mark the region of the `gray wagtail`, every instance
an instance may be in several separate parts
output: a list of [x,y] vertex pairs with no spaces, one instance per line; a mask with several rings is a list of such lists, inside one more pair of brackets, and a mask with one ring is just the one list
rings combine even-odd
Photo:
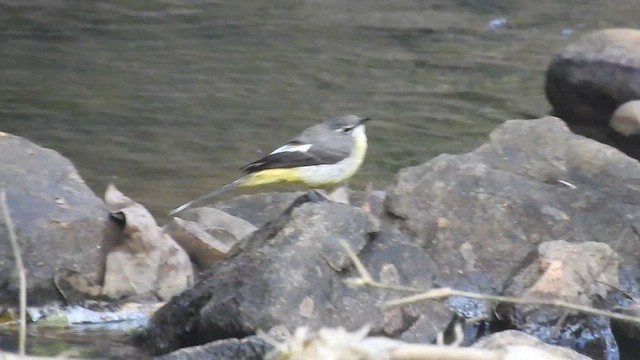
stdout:
[[367,150],[367,139],[364,125],[368,118],[361,118],[355,115],[342,115],[328,118],[320,123],[308,128],[285,144],[273,151],[268,155],[241,168],[244,176],[212,192],[195,199],[172,210],[169,214],[173,215],[190,207],[196,203],[204,200],[236,187],[248,187],[285,182],[302,184],[308,187],[321,187],[334,185],[342,182],[353,176],[362,164]]

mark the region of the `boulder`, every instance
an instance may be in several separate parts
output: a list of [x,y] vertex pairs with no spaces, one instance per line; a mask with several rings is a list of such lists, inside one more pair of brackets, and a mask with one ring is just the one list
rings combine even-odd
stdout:
[[219,339],[249,336],[259,329],[266,330],[281,326],[291,330],[299,326],[308,326],[315,329],[325,326],[342,326],[353,330],[369,323],[373,333],[404,337],[427,342],[435,339],[437,332],[444,329],[453,315],[447,305],[434,301],[381,311],[380,305],[385,301],[400,296],[393,290],[375,288],[353,287],[345,282],[358,275],[340,241],[348,243],[374,277],[389,282],[430,289],[438,275],[438,270],[429,255],[398,232],[378,232],[378,222],[365,211],[348,205],[336,203],[305,203],[302,196],[278,217],[264,225],[241,243],[241,249],[236,256],[218,263],[212,267],[209,274],[191,289],[174,298],[156,314],[146,336],[153,351],[163,353],[188,345],[196,345]]
[[571,360],[591,360],[591,358],[565,347],[546,344],[535,337],[527,334],[521,331],[513,330],[506,330],[489,335],[481,339],[472,346],[472,347],[490,350],[502,350],[515,345],[519,345],[531,347],[542,350],[548,353],[556,356],[560,359]]
[[400,170],[396,183],[388,192],[386,206],[388,220],[394,223],[416,243],[426,249],[440,268],[445,284],[463,289],[501,292],[515,274],[536,259],[537,246],[546,241],[562,239],[571,242],[589,241],[626,244],[625,258],[635,265],[634,256],[640,254],[632,232],[624,230],[640,218],[640,163],[615,149],[572,133],[560,119],[548,117],[536,120],[509,120],[490,134],[490,141],[469,154],[439,156],[421,165]]
[[262,360],[265,354],[273,348],[258,336],[250,336],[243,339],[225,339],[211,342],[203,345],[184,348],[156,358],[158,360],[196,360],[200,359],[204,360],[217,359],[252,360]]
[[547,97],[553,108],[554,114],[570,122],[585,124],[597,124],[605,126],[618,106],[628,101],[640,99],[640,30],[632,29],[606,29],[587,34],[561,51],[552,61],[547,71],[545,88]]
[[[492,294],[504,294],[509,287],[519,287],[521,296],[531,283],[521,273],[538,259],[538,245],[548,241],[563,240],[570,243],[603,242],[620,255],[620,290],[638,297],[640,244],[630,226],[640,221],[640,163],[611,147],[572,133],[560,119],[547,117],[536,120],[510,120],[491,133],[489,142],[470,153],[459,155],[441,155],[421,165],[401,170],[395,185],[390,188],[386,200],[387,221],[391,222],[429,253],[440,270],[440,285]],[[451,306],[460,311],[457,302],[449,300]],[[604,342],[599,351],[606,352]]]
[[[367,323],[372,333],[406,341],[428,343],[449,324],[452,317],[451,307],[466,317],[491,313],[484,302],[455,297],[448,298],[447,305],[437,301],[380,309],[379,304],[403,295],[388,289],[352,287],[346,281],[359,275],[337,241],[345,239],[377,281],[426,289],[444,286],[483,293],[522,296],[556,296],[569,301],[610,308],[623,303],[624,296],[640,297],[640,244],[634,230],[640,218],[640,163],[613,148],[575,134],[558,118],[550,117],[534,120],[511,120],[492,132],[490,141],[469,154],[439,156],[424,164],[401,170],[396,183],[388,189],[380,231],[376,219],[364,209],[336,203],[307,203],[303,195],[285,210],[281,202],[260,207],[248,195],[221,209],[257,225],[259,229],[237,244],[237,255],[218,261],[195,287],[175,297],[156,314],[146,335],[153,352],[165,353],[182,346],[197,345],[216,340],[250,336],[259,329],[342,326],[352,331]],[[564,335],[573,335],[567,345],[604,359],[615,359],[618,351],[606,318],[583,316],[579,322],[559,322],[561,336],[544,338],[549,342],[568,341]],[[553,335],[555,330],[545,322],[524,325],[522,320],[539,321],[522,310],[523,317],[505,317],[506,325],[538,334],[537,329]],[[272,201],[275,195],[259,195]],[[556,280],[563,284],[562,288],[554,287]],[[545,316],[557,312],[539,312]]]
[[[28,305],[39,305],[63,299],[52,281],[57,269],[67,269],[84,274],[97,282],[101,282],[105,263],[105,256],[117,238],[118,230],[114,223],[109,220],[107,207],[86,185],[71,162],[53,150],[40,147],[25,139],[5,133],[0,133],[0,188],[6,191],[9,210],[14,223],[27,276]],[[18,304],[18,284],[14,258],[5,224],[0,226],[0,304]]]

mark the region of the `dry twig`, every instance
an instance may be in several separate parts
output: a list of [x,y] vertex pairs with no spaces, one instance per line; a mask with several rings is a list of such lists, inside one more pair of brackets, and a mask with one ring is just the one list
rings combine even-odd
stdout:
[[353,285],[374,287],[399,291],[414,292],[422,292],[425,290],[405,286],[382,283],[373,279],[353,250],[346,241],[340,239],[340,244],[345,250],[347,254],[350,258],[359,274],[360,277],[347,280],[348,283]]
[[560,300],[529,299],[506,296],[500,296],[464,291],[448,288],[438,288],[419,294],[389,301],[383,304],[383,308],[409,304],[422,301],[446,298],[452,296],[457,296],[490,301],[517,304],[540,306],[554,306],[596,316],[603,316],[624,321],[635,323],[640,323],[640,317],[627,315],[575,304]]
[[[385,302],[382,306],[384,308],[415,303],[427,300],[434,300],[457,296],[488,301],[516,304],[540,306],[552,306],[596,316],[603,316],[614,319],[640,324],[640,317],[633,316],[604,310],[597,309],[560,300],[530,299],[506,296],[492,295],[458,290],[450,288],[437,288],[422,292],[422,293]],[[408,287],[384,284],[373,280],[364,266],[353,251],[345,241],[340,242],[353,262],[361,278],[359,278],[348,281],[352,284],[404,291],[411,291],[415,292],[420,290],[414,288]]]
[[19,294],[20,318],[19,341],[19,355],[24,357],[26,346],[26,274],[22,260],[21,254],[8,206],[7,204],[5,191],[4,190],[0,192],[0,204],[2,208],[4,222],[5,222],[15,259],[17,272],[19,277]]

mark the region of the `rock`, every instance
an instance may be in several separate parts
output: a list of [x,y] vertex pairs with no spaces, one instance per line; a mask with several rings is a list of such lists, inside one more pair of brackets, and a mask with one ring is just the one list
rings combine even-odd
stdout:
[[[504,294],[507,288],[517,286],[519,281],[528,280],[520,273],[538,259],[537,248],[542,243],[561,239],[571,243],[600,242],[608,244],[620,257],[621,290],[638,297],[638,280],[640,276],[640,244],[629,225],[640,221],[640,163],[611,147],[571,133],[561,120],[550,116],[536,120],[514,120],[506,122],[492,133],[489,142],[470,153],[461,155],[441,155],[424,164],[401,170],[396,183],[388,192],[386,204],[387,220],[393,223],[431,256],[440,271],[439,285],[491,294]],[[448,303],[459,312],[465,312],[455,300]],[[532,284],[526,281],[520,284],[522,291]],[[608,351],[604,343],[598,349],[600,353]],[[602,324],[595,324],[595,329],[602,329]]]
[[459,155],[441,155],[424,164],[400,170],[396,184],[388,193],[386,207],[389,219],[432,255],[446,280],[444,284],[464,289],[500,292],[517,272],[535,260],[537,245],[543,242],[560,239],[572,242],[628,242],[625,259],[630,260],[640,252],[630,231],[621,237],[627,225],[640,218],[640,163],[610,147],[571,133],[563,122],[556,118],[549,117],[536,120],[509,120],[492,133],[490,142],[467,154]]
[[623,103],[640,98],[640,30],[630,29],[607,29],[596,31],[584,36],[561,51],[552,61],[547,71],[545,91],[553,109],[554,114],[570,122],[606,125],[615,109]]
[[95,282],[88,278],[82,273],[68,269],[59,269],[54,275],[53,280],[56,287],[60,292],[64,298],[66,303],[70,305],[83,303],[87,298],[96,298],[102,296],[102,285]]
[[[63,300],[52,279],[57,269],[67,269],[81,273],[97,283],[102,281],[106,253],[116,240],[118,230],[115,224],[109,220],[107,207],[86,185],[71,162],[53,150],[40,147],[20,137],[6,134],[0,136],[0,188],[6,190],[8,206],[15,226],[27,275],[28,305],[40,305]],[[0,220],[0,294],[0,304],[18,305],[18,284],[14,258],[5,224]]]
[[[222,201],[215,203],[214,207],[236,217],[243,219],[257,227],[260,227],[277,217],[281,213],[297,198],[306,193],[304,192],[274,193],[262,193],[245,195]],[[383,212],[383,203],[387,192],[377,190],[357,191],[343,189],[339,191],[348,191],[349,199],[353,206],[363,208],[374,216],[379,217]],[[342,202],[345,201],[343,197]]]
[[344,204],[350,204],[350,196],[348,187],[344,185],[341,185],[334,189],[329,195],[329,196],[333,201]]
[[227,213],[218,209],[201,207],[189,210],[183,216],[184,219],[198,223],[205,231],[214,230],[221,230],[228,233],[236,239],[240,240],[254,232],[257,228],[247,221],[235,216],[230,215]]
[[217,261],[230,256],[232,248],[242,239],[254,232],[257,228],[245,220],[228,214],[220,210],[212,208],[197,208],[186,211],[183,216],[186,220],[174,216],[166,231],[189,255],[201,269],[207,269]]
[[373,190],[372,186],[370,183],[364,191],[351,191],[351,199],[352,205],[360,208],[378,218],[380,218],[384,212],[384,203],[386,195],[386,192],[381,190]]
[[215,203],[214,207],[231,215],[245,220],[256,227],[260,228],[283,212],[295,199],[303,195],[305,192],[292,192],[282,193],[273,192],[269,193],[262,193],[245,195],[222,201]]
[[561,359],[572,360],[590,360],[592,359],[575,351],[565,347],[546,344],[535,337],[520,331],[514,330],[507,330],[492,334],[482,338],[472,346],[472,347],[490,350],[501,350],[516,345],[522,345],[531,347],[542,350],[548,353],[555,355]]
[[[507,294],[528,299],[555,299],[578,305],[597,307],[600,301],[595,301],[607,297],[608,291],[618,287],[618,255],[606,244],[594,242],[571,244],[564,241],[551,241],[541,244],[538,248],[539,260],[521,272],[526,276],[516,277],[511,287],[507,290]],[[535,336],[545,342],[558,342],[575,347],[581,351],[590,351],[591,346],[597,350],[592,355],[597,358],[609,358],[606,353],[598,353],[599,343],[605,343],[605,352],[617,348],[607,321],[593,321],[588,317],[578,313],[559,308],[528,305],[516,305],[511,308],[510,322],[517,328]],[[575,329],[577,328],[588,329],[590,339],[582,339],[580,344],[576,343]],[[523,292],[521,287],[531,285]]]
[[[638,344],[640,341],[640,324],[621,320],[611,319],[611,323],[612,331],[620,348],[620,354],[636,354]],[[640,317],[640,303],[634,303],[617,310],[617,311],[630,316]]]
[[[547,299],[551,297],[571,303],[587,306],[593,306],[593,296],[605,298],[609,290],[618,287],[618,269],[619,263],[618,256],[607,244],[595,242],[588,242],[573,244],[560,240],[542,243],[538,248],[538,262],[531,265],[537,274],[532,279],[532,284],[524,291],[507,291],[514,295],[530,298]],[[525,285],[524,281],[520,281],[512,286],[515,288]]]
[[195,345],[218,339],[247,336],[255,333],[257,329],[268,330],[282,325],[290,330],[302,325],[316,328],[333,325],[356,329],[368,323],[376,333],[410,337],[424,341],[434,340],[437,332],[445,327],[452,315],[449,307],[440,302],[430,302],[382,311],[379,306],[382,302],[398,297],[397,293],[386,289],[350,287],[344,281],[357,275],[346,253],[339,243],[343,239],[356,252],[373,276],[415,287],[430,288],[439,272],[428,254],[397,232],[383,232],[375,235],[378,229],[375,219],[360,209],[343,204],[322,202],[292,206],[279,217],[261,228],[242,242],[244,248],[234,257],[216,264],[207,276],[192,289],[176,297],[156,314],[146,337],[153,351],[164,353],[184,345]]
[[611,117],[609,124],[617,133],[627,137],[640,134],[640,100],[633,100],[635,101],[630,101],[623,104],[617,108]]
[[109,206],[112,214],[122,221],[123,226],[121,239],[110,251],[107,258],[102,294],[114,299],[132,295],[138,295],[154,293],[161,299],[165,300],[192,286],[194,281],[194,275],[192,265],[186,252],[167,234],[160,229],[152,216],[146,208],[127,197],[116,189],[113,185],[109,185],[105,194],[105,201]]
[[205,360],[214,359],[255,360],[262,360],[267,352],[272,349],[272,346],[266,343],[258,336],[249,336],[243,339],[227,339],[215,341],[203,345],[184,348],[156,358],[158,360],[196,360],[201,359]]
[[186,251],[191,259],[197,264],[200,269],[207,269],[217,261],[230,256],[232,248],[239,242],[232,234],[220,232],[216,235],[227,235],[225,236],[216,236],[211,234],[201,227],[197,222],[187,221],[174,217],[167,229],[168,234]]

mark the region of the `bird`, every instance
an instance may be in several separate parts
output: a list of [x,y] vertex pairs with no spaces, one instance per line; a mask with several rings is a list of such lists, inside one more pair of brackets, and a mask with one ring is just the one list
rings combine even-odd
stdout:
[[336,185],[352,177],[358,170],[364,161],[368,145],[365,129],[365,123],[371,119],[350,114],[328,117],[321,122],[306,129],[290,140],[267,155],[240,168],[244,176],[213,191],[201,196],[178,207],[169,212],[170,217],[200,202],[237,187],[249,187],[279,183],[298,183],[310,188]]

